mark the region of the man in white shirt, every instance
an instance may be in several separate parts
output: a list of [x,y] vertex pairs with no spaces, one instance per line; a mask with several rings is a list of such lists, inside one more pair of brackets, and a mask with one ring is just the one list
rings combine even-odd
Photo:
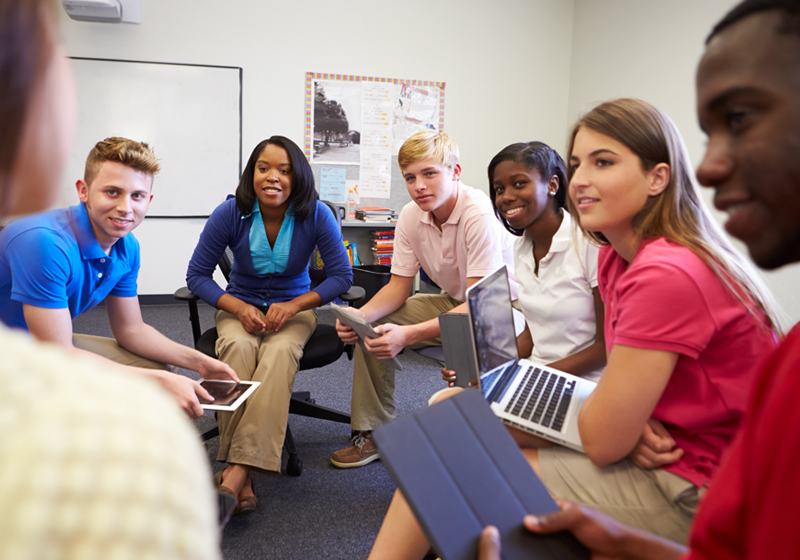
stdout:
[[[503,265],[513,272],[512,239],[495,217],[490,199],[481,191],[460,183],[461,169],[457,144],[448,134],[427,130],[416,133],[403,144],[398,155],[398,162],[412,200],[402,210],[397,224],[390,281],[362,308],[352,310],[374,325],[381,337],[365,340],[366,352],[356,347],[351,414],[351,427],[359,432],[352,446],[332,454],[331,463],[340,468],[361,467],[379,458],[371,436],[372,430],[394,419],[394,370],[378,360],[395,357],[406,345],[413,348],[441,345],[438,316],[447,312],[466,312],[465,295],[467,288]],[[442,290],[442,294],[409,294],[415,277],[421,267]],[[345,343],[354,343],[359,338],[352,330],[337,321],[337,332]],[[512,292],[517,284],[512,281]]]

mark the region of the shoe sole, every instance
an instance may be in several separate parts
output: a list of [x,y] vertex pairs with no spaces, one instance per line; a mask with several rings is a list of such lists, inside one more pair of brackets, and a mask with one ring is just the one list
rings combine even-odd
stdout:
[[233,516],[240,516],[250,514],[256,511],[257,509],[257,505],[256,507],[250,506],[242,508],[241,508],[237,506],[233,512]]
[[380,460],[380,455],[376,453],[356,462],[351,462],[347,463],[339,462],[332,458],[332,456],[330,460],[332,464],[338,468],[346,469],[347,468],[355,468],[359,467],[364,466],[376,460]]

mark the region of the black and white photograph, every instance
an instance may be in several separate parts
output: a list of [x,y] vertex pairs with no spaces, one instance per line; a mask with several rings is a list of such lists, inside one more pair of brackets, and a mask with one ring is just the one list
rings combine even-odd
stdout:
[[357,82],[331,81],[314,81],[313,152],[312,159],[315,163],[360,164],[361,116],[361,84]]

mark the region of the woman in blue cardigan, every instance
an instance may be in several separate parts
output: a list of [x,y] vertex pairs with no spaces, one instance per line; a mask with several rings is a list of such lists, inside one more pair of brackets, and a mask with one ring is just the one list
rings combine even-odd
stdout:
[[[243,173],[234,198],[229,198],[215,209],[205,226],[188,268],[187,285],[197,296],[218,309],[215,316],[218,335],[216,350],[219,359],[231,366],[242,380],[260,381],[261,385],[236,412],[219,412],[220,445],[218,461],[228,461],[228,467],[215,477],[220,490],[238,498],[237,514],[254,511],[258,504],[249,473],[251,468],[279,471],[292,388],[304,346],[316,327],[317,318],[314,309],[348,290],[352,283],[352,270],[345,251],[340,230],[330,209],[318,200],[311,168],[299,147],[286,137],[274,136],[256,145]],[[223,291],[213,279],[212,275],[226,247],[233,251],[234,259],[228,287]],[[327,278],[311,291],[308,270],[309,259],[316,245],[326,266]]]

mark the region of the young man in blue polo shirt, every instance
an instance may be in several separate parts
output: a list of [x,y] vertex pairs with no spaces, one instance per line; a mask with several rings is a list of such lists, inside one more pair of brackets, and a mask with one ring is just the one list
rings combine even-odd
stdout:
[[[140,262],[138,241],[129,233],[141,223],[150,205],[153,179],[160,167],[148,144],[121,138],[108,138],[95,145],[87,159],[84,178],[76,182],[80,203],[75,206],[34,215],[16,221],[0,232],[0,320],[8,326],[27,330],[38,339],[96,354],[128,367],[134,372],[153,378],[172,394],[190,417],[198,417],[204,414],[197,397],[211,398],[195,380],[165,371],[168,363],[196,371],[204,378],[239,379],[230,367],[197,351],[170,340],[143,322],[137,296],[137,279]],[[72,319],[101,302],[105,302],[114,339],[72,333]]]

